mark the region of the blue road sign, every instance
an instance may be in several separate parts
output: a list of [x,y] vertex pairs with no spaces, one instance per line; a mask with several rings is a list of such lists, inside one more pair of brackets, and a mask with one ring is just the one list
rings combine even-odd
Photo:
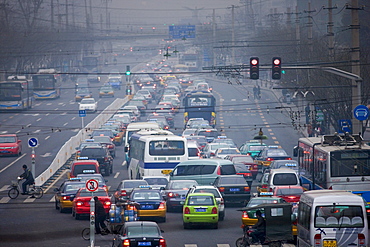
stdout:
[[86,110],[79,110],[79,117],[86,117]]
[[28,146],[32,148],[33,147],[37,147],[38,145],[38,139],[34,137],[32,137],[28,139]]
[[186,39],[191,38],[195,38],[196,33],[195,30],[195,25],[176,25],[172,26],[169,26],[169,34],[172,39],[181,39],[185,38]]
[[338,133],[346,133],[344,132],[352,133],[352,123],[350,119],[341,119],[343,120],[338,120],[339,130],[338,128]]
[[363,105],[359,105],[354,109],[353,113],[355,118],[360,121],[363,121],[367,119],[369,115],[369,110],[367,106]]

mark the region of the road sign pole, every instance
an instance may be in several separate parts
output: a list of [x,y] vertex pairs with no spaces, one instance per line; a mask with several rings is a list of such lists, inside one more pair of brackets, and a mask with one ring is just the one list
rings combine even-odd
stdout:
[[95,202],[93,196],[92,197],[90,201],[90,247],[94,247],[95,237],[95,223],[96,219],[95,212]]
[[35,178],[36,178],[35,169],[35,149],[36,148],[32,147],[32,160],[31,158],[32,162],[32,166],[31,170],[32,168],[32,173],[34,177]]

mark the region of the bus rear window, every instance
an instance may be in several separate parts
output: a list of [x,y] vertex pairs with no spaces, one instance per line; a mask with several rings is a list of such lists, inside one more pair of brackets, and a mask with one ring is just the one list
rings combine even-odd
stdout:
[[183,155],[185,154],[185,146],[183,141],[175,141],[159,140],[157,141],[151,141],[149,144],[149,154],[152,155],[164,156]]

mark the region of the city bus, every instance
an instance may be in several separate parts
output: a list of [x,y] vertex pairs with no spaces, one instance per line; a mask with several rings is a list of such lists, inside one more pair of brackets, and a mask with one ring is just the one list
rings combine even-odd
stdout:
[[202,118],[209,121],[209,124],[214,128],[216,125],[216,113],[215,109],[216,105],[216,100],[213,94],[208,91],[192,91],[185,95],[183,100],[184,112],[184,126],[190,118]]
[[322,189],[343,190],[350,191],[355,194],[361,195],[370,204],[370,146],[364,144],[361,136],[357,135],[336,135],[325,135],[320,138],[316,137],[300,138],[298,142],[298,146],[294,148],[294,156],[298,157],[299,169],[300,178],[304,187],[309,190],[316,189]]
[[[124,147],[128,147],[129,140],[132,135],[133,134],[141,130],[159,130],[160,128],[158,124],[159,123],[151,122],[134,122],[129,124],[128,123],[125,133],[125,142]],[[127,166],[129,163],[129,157],[127,152],[125,152],[125,157]]]
[[37,74],[36,74],[32,76],[33,84],[33,90],[34,98],[37,99],[55,99],[60,97],[61,93],[61,76],[59,75],[55,69],[40,69]]
[[169,174],[178,163],[188,160],[188,155],[187,142],[186,138],[175,135],[172,132],[163,130],[142,130],[132,135],[129,142],[128,155],[131,158],[128,166],[128,174],[130,179],[139,179],[145,176],[156,176]]
[[27,80],[25,76],[12,76],[7,78],[8,80],[0,82],[0,111],[15,110],[26,110],[32,108],[34,104],[32,81]]

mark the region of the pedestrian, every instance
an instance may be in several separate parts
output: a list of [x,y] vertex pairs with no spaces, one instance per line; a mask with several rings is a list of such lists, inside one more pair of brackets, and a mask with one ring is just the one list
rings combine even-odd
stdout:
[[94,197],[95,205],[95,218],[96,216],[95,223],[95,228],[96,234],[106,235],[110,232],[109,231],[107,228],[107,227],[104,222],[107,217],[107,214],[104,207],[102,203],[97,196]]
[[260,87],[258,84],[257,91],[257,96],[259,100],[261,98],[261,94]]
[[253,88],[254,99],[258,98],[257,97],[257,88],[255,85]]
[[28,194],[27,185],[31,185],[34,184],[34,178],[31,172],[27,167],[28,166],[24,164],[22,167],[24,171],[19,177],[26,180],[22,183],[22,188],[23,192],[22,195],[24,195]]

